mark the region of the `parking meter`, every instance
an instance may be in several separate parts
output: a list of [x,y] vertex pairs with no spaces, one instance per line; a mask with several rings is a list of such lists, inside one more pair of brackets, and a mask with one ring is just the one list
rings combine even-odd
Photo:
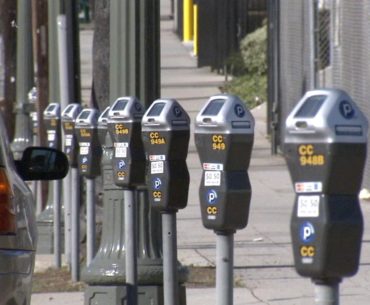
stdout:
[[108,115],[110,107],[111,106],[109,106],[105,108],[105,109],[101,114],[98,119],[98,127],[97,125],[98,131],[98,135],[99,141],[102,146],[104,146],[106,141],[106,137],[108,129],[107,130],[108,122]]
[[99,114],[98,110],[92,108],[88,108],[81,111],[77,118],[76,117],[75,128],[76,136],[78,141],[79,149],[78,163],[80,174],[84,176],[89,179],[92,179],[100,175],[100,164],[102,153],[102,149],[99,140],[97,127]]
[[162,211],[175,211],[186,207],[188,198],[189,176],[186,160],[190,135],[190,118],[177,101],[170,99],[166,100],[155,100],[142,118],[142,137],[147,159],[147,183],[149,191],[149,198],[151,206]]
[[238,229],[242,229],[247,225],[251,195],[251,187],[247,171],[249,166],[254,137],[254,119],[250,112],[245,108],[244,104],[238,97],[231,95],[218,95],[210,98],[206,104],[197,115],[195,125],[195,142],[202,166],[203,172],[199,193],[203,225],[218,232],[234,232]]
[[44,111],[43,116],[46,128],[47,134],[47,143],[48,147],[55,148],[59,148],[60,146],[61,136],[60,119],[61,111],[60,104],[56,103],[50,103]]
[[64,110],[61,117],[64,134],[64,152],[67,156],[71,167],[77,167],[78,161],[78,144],[77,139],[75,135],[75,123],[76,119],[81,111],[81,105],[76,103],[68,105]]
[[144,108],[138,99],[134,97],[120,97],[114,102],[109,111],[108,116],[108,130],[113,141],[114,152],[112,162],[113,162],[114,180],[116,185],[126,188],[126,189],[145,184],[145,170],[146,160],[141,135],[141,119],[144,113]]
[[358,269],[363,229],[363,220],[358,197],[361,186],[366,157],[368,123],[366,118],[345,91],[334,90],[316,90],[307,92],[287,117],[284,144],[284,153],[293,183],[296,195],[291,222],[291,233],[296,271],[300,274],[315,280],[330,279],[339,280],[343,277],[354,275]]

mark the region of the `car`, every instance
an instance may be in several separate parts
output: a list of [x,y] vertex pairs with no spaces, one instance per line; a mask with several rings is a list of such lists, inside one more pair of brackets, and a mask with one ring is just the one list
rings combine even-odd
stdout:
[[38,180],[51,180],[64,178],[68,171],[68,162],[65,154],[52,148],[40,147],[30,147],[25,149],[21,160],[17,161],[13,160],[3,121],[0,116],[0,305],[29,305],[31,300],[32,278],[35,260],[37,241],[37,231],[34,196],[25,181]]

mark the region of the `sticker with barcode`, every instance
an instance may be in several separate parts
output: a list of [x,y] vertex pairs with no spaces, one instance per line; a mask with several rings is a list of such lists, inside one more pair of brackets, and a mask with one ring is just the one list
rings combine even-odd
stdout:
[[151,162],[151,174],[160,174],[164,173],[164,162],[162,161],[154,161],[156,162]]

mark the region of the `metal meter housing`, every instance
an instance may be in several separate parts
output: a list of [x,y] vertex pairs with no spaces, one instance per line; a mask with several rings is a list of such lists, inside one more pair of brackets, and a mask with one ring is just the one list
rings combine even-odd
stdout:
[[203,169],[199,193],[203,225],[218,232],[231,232],[246,227],[248,220],[251,195],[251,187],[248,172],[254,139],[254,118],[242,101],[237,96],[224,94],[211,97],[196,117],[195,126],[195,143]]
[[79,149],[78,162],[79,171],[81,175],[89,179],[93,179],[101,174],[100,163],[102,155],[102,149],[99,140],[97,127],[99,114],[98,110],[93,108],[87,108],[82,110],[76,119],[75,124],[75,131],[78,142]]
[[103,146],[106,144],[106,138],[108,130],[108,115],[110,107],[111,106],[107,106],[103,112],[100,115],[98,119],[98,127],[97,125],[98,131],[98,136],[100,144]]
[[146,155],[147,163],[147,184],[149,192],[149,201],[153,207],[163,212],[177,211],[179,209],[185,208],[187,204],[189,184],[190,179],[186,161],[190,136],[190,119],[187,113],[175,99],[160,99],[153,102],[142,118],[142,138]]
[[114,151],[112,160],[113,164],[113,173],[115,185],[125,188],[133,188],[141,185],[145,185],[145,170],[146,162],[143,144],[141,137],[141,120],[144,114],[144,108],[140,101],[134,97],[119,97],[110,108],[108,115],[108,130],[112,138]]
[[64,134],[64,152],[67,156],[70,166],[77,167],[78,163],[78,149],[79,151],[78,142],[75,133],[75,121],[82,109],[81,105],[77,103],[72,103],[67,106],[63,111],[61,117]]
[[366,118],[347,93],[338,89],[311,90],[305,94],[287,117],[284,141],[284,154],[291,176],[296,194],[293,212],[291,220],[291,233],[296,270],[300,275],[310,277],[314,279],[339,279],[346,276],[353,276],[358,269],[363,229],[363,219],[358,196],[361,187],[367,152],[367,143],[368,123]]
[[60,122],[61,112],[61,108],[60,104],[56,103],[50,103],[46,108],[43,113],[43,117],[46,129],[47,135],[47,146],[53,148],[59,149],[60,148],[61,138],[61,131]]

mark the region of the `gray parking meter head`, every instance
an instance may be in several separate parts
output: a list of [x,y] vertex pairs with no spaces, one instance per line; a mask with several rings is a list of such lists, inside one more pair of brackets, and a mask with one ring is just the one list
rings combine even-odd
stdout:
[[317,143],[366,143],[367,139],[368,123],[367,119],[348,94],[342,90],[336,89],[328,89],[324,90],[315,90],[307,92],[290,113],[286,120],[285,141],[290,143],[301,142],[303,136],[308,140]]
[[77,139],[75,135],[75,121],[82,109],[81,105],[77,103],[72,103],[67,106],[62,112],[61,117],[64,134],[64,145],[63,149],[68,158],[71,167],[77,167],[78,161],[78,143]]
[[89,179],[92,179],[100,175],[100,164],[102,153],[102,149],[99,141],[97,128],[98,122],[99,113],[97,109],[89,108],[82,110],[76,119],[75,126],[75,131],[78,142],[79,147],[79,151],[78,162],[80,174],[84,176]]
[[100,115],[98,119],[98,133],[99,141],[103,147],[106,143],[106,138],[108,127],[108,115],[110,107],[111,106],[107,106],[103,112]]
[[175,99],[160,99],[153,102],[142,118],[142,137],[147,160],[147,182],[149,193],[149,200],[152,207],[164,212],[176,211],[183,208],[187,205],[189,182],[189,172],[186,164],[186,160],[190,135],[190,119],[187,113]]
[[60,146],[61,136],[60,119],[61,113],[61,109],[60,104],[56,103],[50,103],[46,108],[43,113],[43,116],[44,122],[46,126],[48,147],[57,148],[61,147]]
[[113,158],[112,159],[115,185],[125,188],[132,188],[145,185],[145,168],[146,160],[141,135],[141,120],[144,113],[144,108],[140,101],[135,97],[120,97],[114,102],[109,111],[108,118],[108,129],[112,139],[114,148]]
[[298,182],[312,181],[319,182],[319,190],[325,193],[342,194],[356,194],[361,187],[362,175],[366,158],[366,153],[368,126],[368,122],[366,118],[347,93],[338,89],[327,89],[325,90],[315,90],[307,92],[287,117],[284,142],[284,152],[293,181]]
[[242,101],[237,96],[229,95],[218,95],[210,98],[206,104],[197,115],[195,125],[195,142],[202,166],[203,172],[199,192],[203,225],[207,228],[222,232],[233,232],[238,229],[242,229],[247,225],[251,195],[251,188],[247,171],[249,166],[254,139],[254,118]]
[[361,187],[364,167],[366,158],[368,123],[366,118],[346,92],[336,89],[308,91],[295,107],[287,118],[284,142],[284,153],[292,179],[296,196],[291,221],[291,236],[296,270],[300,275],[310,277],[314,280],[330,279],[339,281],[343,277],[354,275],[358,270],[363,230],[363,219],[358,197],[358,193]]

